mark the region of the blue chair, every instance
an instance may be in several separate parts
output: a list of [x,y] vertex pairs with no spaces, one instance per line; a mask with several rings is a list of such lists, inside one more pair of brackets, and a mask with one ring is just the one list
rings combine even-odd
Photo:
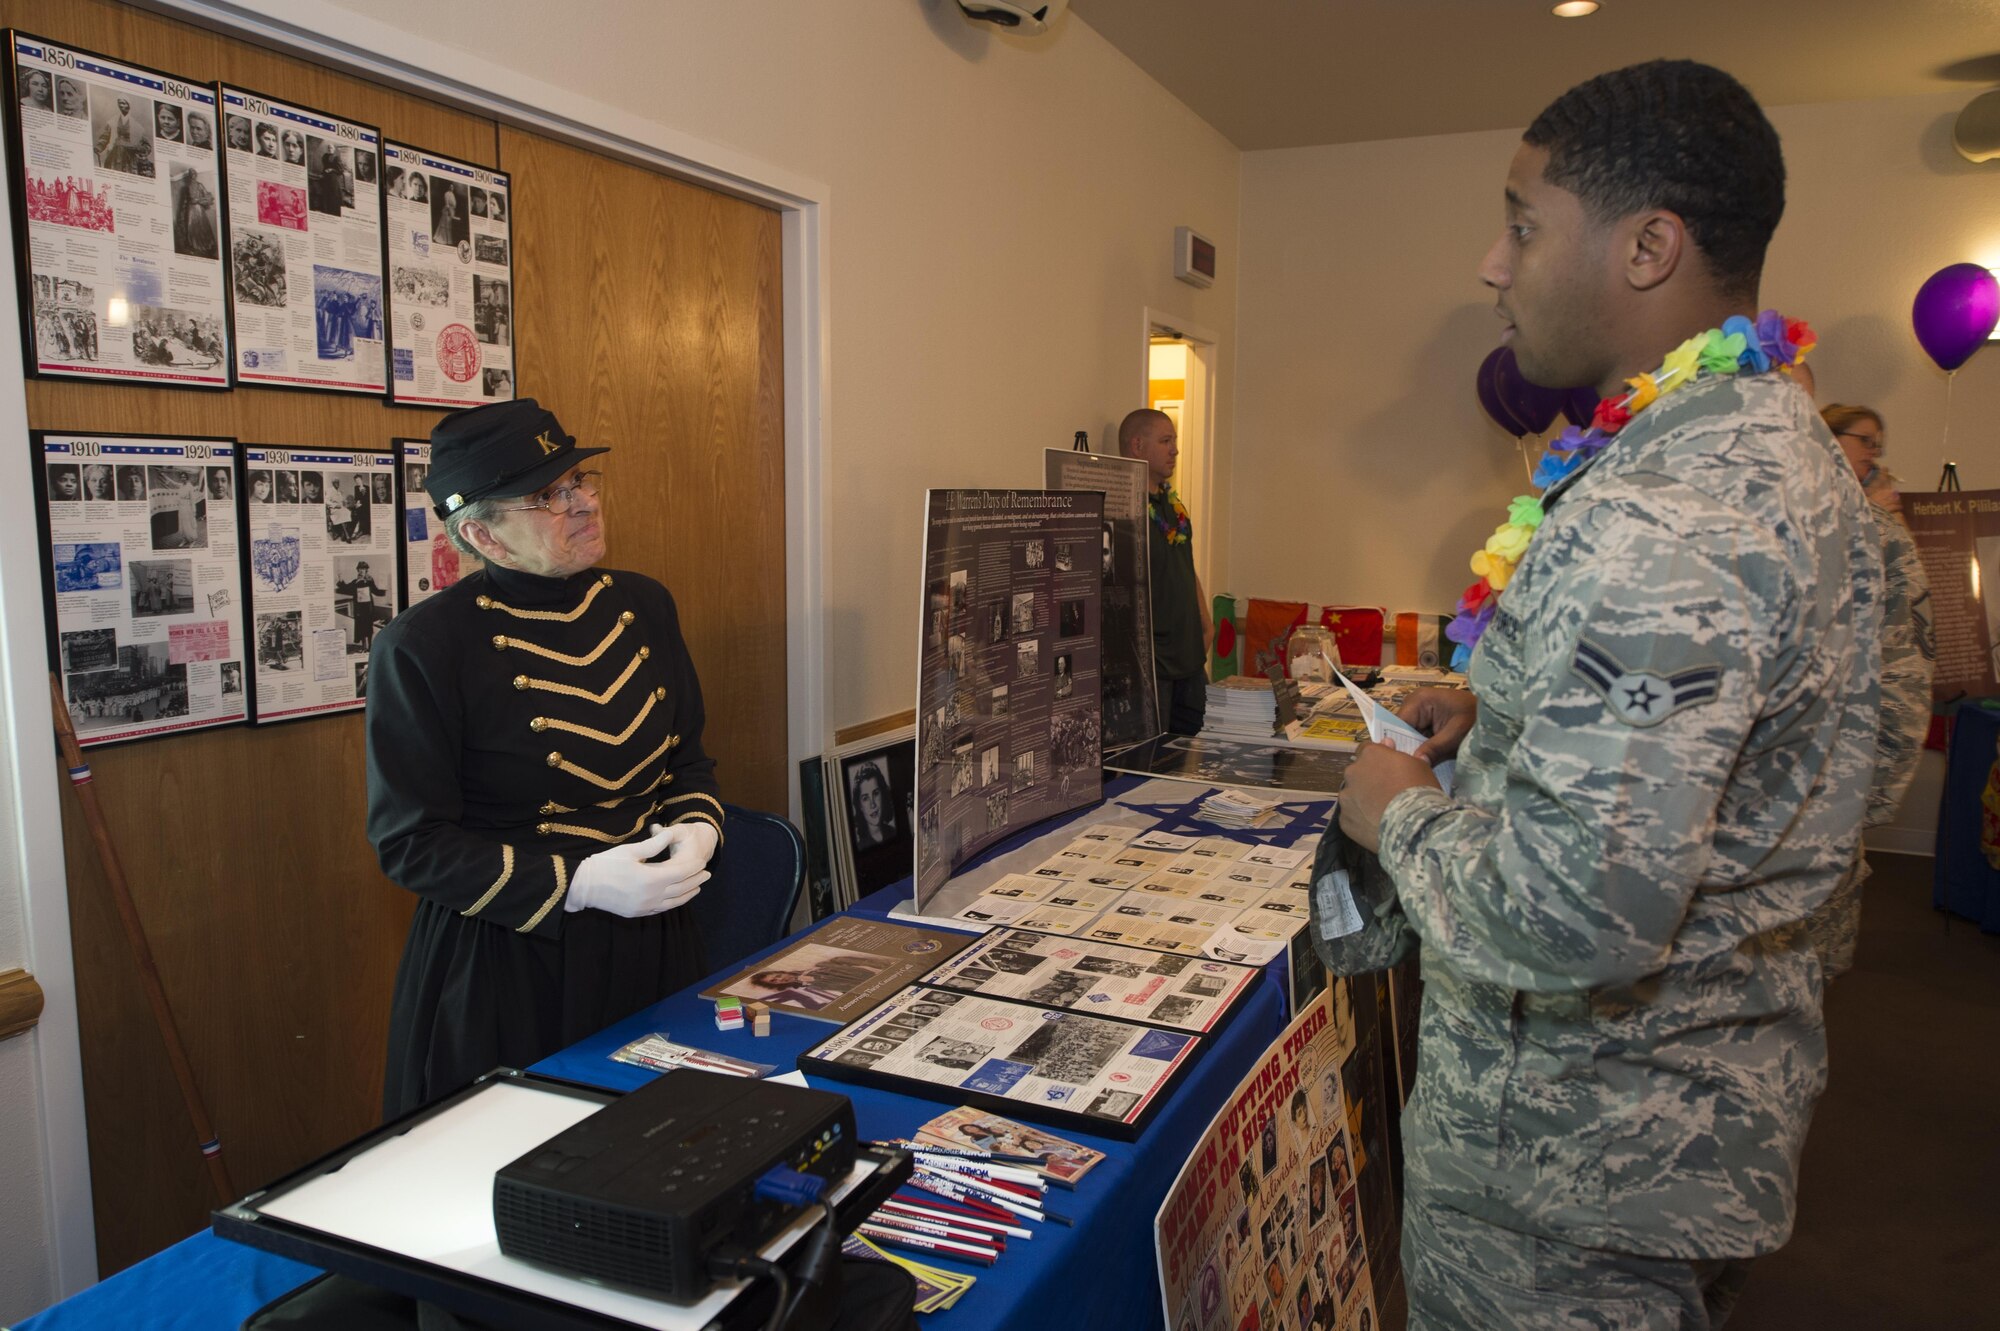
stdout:
[[721,971],[787,935],[805,883],[806,855],[802,834],[786,819],[774,814],[724,804],[725,840],[710,863],[711,879],[691,904],[702,933],[707,965],[711,971]]

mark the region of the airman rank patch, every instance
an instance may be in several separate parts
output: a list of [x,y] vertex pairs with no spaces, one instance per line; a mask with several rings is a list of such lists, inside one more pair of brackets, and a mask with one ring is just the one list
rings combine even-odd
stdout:
[[1626,724],[1641,727],[1654,726],[1683,709],[1711,701],[1719,695],[1722,672],[1716,665],[1695,665],[1665,675],[1649,670],[1631,670],[1608,651],[1586,638],[1580,639],[1571,666],[1604,699],[1613,715]]

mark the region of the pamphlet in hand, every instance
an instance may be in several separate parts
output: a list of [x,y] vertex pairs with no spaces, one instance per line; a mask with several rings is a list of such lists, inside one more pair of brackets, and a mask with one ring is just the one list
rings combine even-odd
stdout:
[[[1338,678],[1354,701],[1368,727],[1369,738],[1407,754],[1414,754],[1428,738],[1388,709],[1382,706],[1343,674],[1336,672]],[[1456,761],[1448,760],[1433,766],[1433,774],[1447,794],[1451,793]]]

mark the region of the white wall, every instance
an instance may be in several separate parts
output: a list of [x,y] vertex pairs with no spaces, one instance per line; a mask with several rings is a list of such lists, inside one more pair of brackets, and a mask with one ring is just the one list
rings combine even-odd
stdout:
[[[1506,499],[1528,489],[1513,441],[1483,416],[1472,388],[1475,369],[1498,339],[1491,298],[1473,272],[1501,225],[1501,185],[1519,130],[1245,154],[1231,592],[1316,601],[1344,601],[1448,612],[1472,575],[1464,561],[1502,516]],[[1774,108],[1789,167],[1788,211],[1769,253],[1763,301],[1811,322],[1823,339],[1813,358],[1822,400],[1867,403],[1886,417],[1890,465],[1914,489],[1933,488],[1944,457],[1946,378],[1924,357],[1909,330],[1909,307],[1924,277],[1948,263],[1971,259],[2000,267],[2000,161],[1974,166],[1950,149],[1949,124],[1967,97],[1956,95]],[[1960,371],[1952,393],[1950,447],[1966,488],[2000,488],[2000,347],[1988,346]],[[1921,781],[1898,824],[1926,841],[1935,821],[1935,782]]]
[[[472,25],[461,7],[392,0],[337,0],[340,6],[823,181],[831,189],[827,719],[830,730],[913,706],[922,495],[925,487],[1040,485],[1042,448],[1065,447],[1080,428],[1104,449],[1110,425],[1142,399],[1145,307],[1181,316],[1224,337],[1217,468],[1227,470],[1236,294],[1238,151],[1072,15],[1042,39],[999,37],[968,24],[949,0],[761,0],[754,4],[584,0],[565,6],[556,28],[539,0],[484,0]],[[1217,240],[1225,260],[1216,286],[1201,292],[1171,278],[1173,227],[1192,224]],[[282,14],[282,0],[254,6]]]

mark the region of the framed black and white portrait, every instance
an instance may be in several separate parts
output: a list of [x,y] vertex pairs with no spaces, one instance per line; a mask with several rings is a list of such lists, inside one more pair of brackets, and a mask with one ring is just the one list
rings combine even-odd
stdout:
[[833,853],[836,888],[843,906],[912,874],[914,863],[915,740],[913,726],[869,738],[827,755],[827,791],[831,824],[835,827]]

